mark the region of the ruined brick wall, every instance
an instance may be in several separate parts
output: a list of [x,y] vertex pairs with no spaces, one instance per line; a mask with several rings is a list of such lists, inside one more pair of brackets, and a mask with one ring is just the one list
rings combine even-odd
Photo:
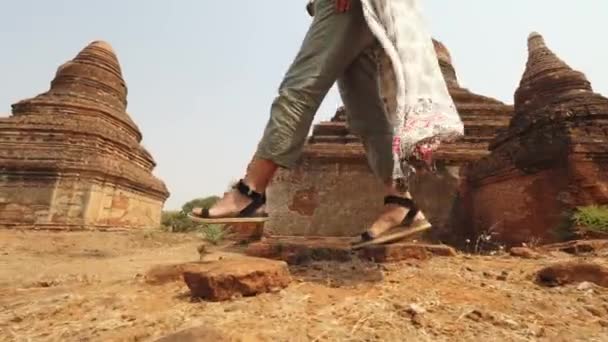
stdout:
[[270,221],[266,225],[271,233],[279,235],[328,236],[355,236],[363,232],[373,221],[382,208],[383,202],[382,184],[373,175],[364,157],[361,145],[325,152],[321,155],[308,151],[294,170],[280,170],[269,189]]
[[567,223],[568,215],[579,206],[608,203],[608,99],[594,92],[585,75],[571,68],[547,47],[543,38],[534,32],[528,39],[528,61],[520,85],[515,94],[515,114],[507,131],[500,135],[491,145],[492,153],[469,167],[469,194],[471,222],[476,234],[493,233],[493,238],[500,243],[515,245],[532,241],[551,242],[561,239],[557,231]]

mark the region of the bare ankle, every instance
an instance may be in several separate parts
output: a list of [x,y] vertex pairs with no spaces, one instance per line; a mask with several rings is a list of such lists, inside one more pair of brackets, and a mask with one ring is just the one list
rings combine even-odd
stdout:
[[243,182],[251,189],[257,192],[263,193],[266,189],[278,168],[277,164],[270,160],[254,158],[248,166],[246,175],[244,178]]

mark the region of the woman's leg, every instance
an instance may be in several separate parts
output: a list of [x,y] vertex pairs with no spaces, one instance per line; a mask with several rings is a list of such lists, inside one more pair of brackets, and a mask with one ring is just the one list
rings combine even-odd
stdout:
[[[292,168],[298,160],[307,137],[315,114],[327,93],[336,80],[362,51],[374,43],[374,39],[364,19],[360,1],[353,0],[351,8],[346,13],[337,13],[335,0],[316,0],[315,5],[315,16],[298,54],[287,72],[279,89],[279,94],[273,102],[269,120],[254,157],[249,166],[244,181],[249,188],[259,193],[263,193],[278,167]],[[212,217],[232,216],[247,205],[252,200],[235,191],[228,193],[210,209],[208,215]],[[200,209],[196,209],[195,214],[200,214]]]
[[[353,62],[338,81],[341,96],[345,105],[350,130],[361,138],[364,146],[369,164],[373,172],[384,184],[386,196],[394,196],[411,199],[409,192],[401,192],[393,181],[392,176],[394,164],[392,153],[392,143],[393,137],[392,128],[385,114],[383,102],[379,95],[377,79],[377,66],[371,54],[365,52]],[[368,230],[368,234],[374,237],[401,223],[409,212],[408,208],[398,204],[387,204],[376,220]]]

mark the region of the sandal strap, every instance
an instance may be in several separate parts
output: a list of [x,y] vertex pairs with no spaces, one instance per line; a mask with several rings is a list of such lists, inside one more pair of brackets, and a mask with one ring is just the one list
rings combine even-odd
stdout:
[[247,185],[246,185],[242,179],[233,187],[238,191],[238,192],[245,196],[249,197],[252,201],[265,203],[266,199],[265,194],[257,192],[253,190]]
[[384,203],[385,205],[389,204],[393,204],[401,206],[409,209],[413,209],[415,206],[415,204],[413,200],[408,198],[389,195],[384,198]]
[[404,224],[413,219],[419,213],[419,209],[413,200],[409,198],[395,196],[389,195],[384,198],[384,203],[385,205],[389,204],[393,204],[401,206],[410,209],[401,223]]
[[243,195],[248,197],[253,201],[239,212],[239,217],[248,217],[254,215],[257,210],[261,207],[266,204],[266,197],[264,193],[260,193],[253,190],[243,182],[242,178],[235,186],[236,190]]

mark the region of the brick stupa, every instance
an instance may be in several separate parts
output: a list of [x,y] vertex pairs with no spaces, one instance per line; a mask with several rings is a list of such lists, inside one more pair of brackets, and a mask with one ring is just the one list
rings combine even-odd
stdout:
[[59,67],[48,91],[33,98],[21,101],[12,106],[12,116],[0,119],[0,168],[3,180],[0,184],[0,226],[58,229],[138,228],[159,227],[162,207],[169,194],[163,182],[152,175],[155,163],[151,155],[140,144],[143,135],[127,113],[127,89],[118,60],[109,44],[97,41],[87,46],[72,60]]
[[550,242],[559,238],[558,229],[566,223],[568,213],[578,206],[608,203],[608,99],[593,92],[591,85],[583,73],[574,70],[552,52],[546,45],[542,35],[533,32],[528,39],[529,58],[520,85],[515,94],[515,115],[510,124],[509,130],[500,135],[491,146],[492,154],[478,162],[470,169],[470,185],[471,221],[476,233],[491,231],[500,243],[512,244],[534,241]]

